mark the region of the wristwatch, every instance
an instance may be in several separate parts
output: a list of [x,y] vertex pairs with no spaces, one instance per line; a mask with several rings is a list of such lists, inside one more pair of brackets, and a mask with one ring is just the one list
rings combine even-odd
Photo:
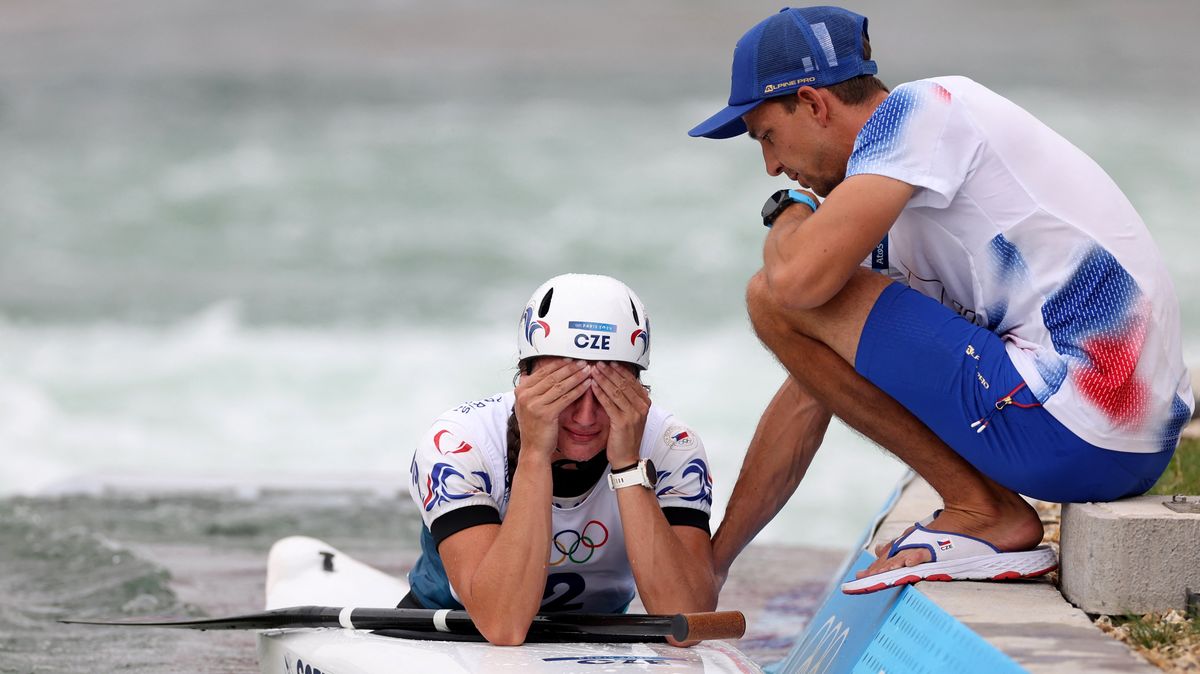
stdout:
[[633,465],[610,473],[608,479],[610,489],[614,490],[634,486],[641,486],[651,490],[657,482],[657,473],[651,459],[642,459]]
[[807,205],[814,213],[818,207],[817,202],[808,195],[793,189],[784,189],[776,192],[770,196],[764,205],[761,212],[764,226],[771,227],[776,219],[791,205],[795,203],[801,203]]

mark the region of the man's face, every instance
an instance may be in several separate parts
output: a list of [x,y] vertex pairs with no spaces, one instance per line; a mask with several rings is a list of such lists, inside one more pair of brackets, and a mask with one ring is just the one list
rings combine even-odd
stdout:
[[772,177],[782,174],[823,198],[844,180],[847,157],[837,150],[831,129],[820,124],[812,108],[802,101],[791,111],[780,101],[769,99],[743,116],[751,137],[760,143],[766,170]]

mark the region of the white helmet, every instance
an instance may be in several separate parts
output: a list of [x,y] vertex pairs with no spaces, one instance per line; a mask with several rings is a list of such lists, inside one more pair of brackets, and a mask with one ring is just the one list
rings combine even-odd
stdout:
[[518,342],[520,360],[537,356],[559,356],[589,360],[606,360],[627,362],[644,369],[649,368],[650,332],[649,320],[643,304],[636,294],[622,282],[608,276],[580,274],[564,274],[548,280],[533,293],[520,319]]

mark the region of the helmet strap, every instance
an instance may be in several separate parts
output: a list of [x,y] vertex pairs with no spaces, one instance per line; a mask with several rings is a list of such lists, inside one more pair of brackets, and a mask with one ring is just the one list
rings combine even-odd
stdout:
[[552,472],[553,496],[571,498],[582,495],[598,483],[608,465],[608,461],[606,451],[601,450],[592,458],[585,461],[575,461],[567,459],[562,459],[552,462],[551,467]]

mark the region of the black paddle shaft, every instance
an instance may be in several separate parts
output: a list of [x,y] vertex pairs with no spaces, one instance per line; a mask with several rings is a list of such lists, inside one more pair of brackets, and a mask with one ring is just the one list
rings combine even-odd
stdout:
[[[272,629],[312,627],[342,627],[342,607],[299,606],[269,610],[264,612],[217,618],[184,619],[151,617],[116,620],[63,620],[59,622],[76,624],[144,626],[205,630]],[[349,616],[353,628],[370,630],[391,628],[435,630],[434,610],[390,608],[353,608]],[[450,632],[479,633],[465,611],[452,610],[445,613],[445,625]]]
[[[404,629],[478,635],[479,631],[465,611],[393,608],[354,608],[347,611],[340,607],[298,606],[223,618],[173,619],[151,617],[116,620],[60,620],[64,623],[81,624],[178,628],[208,630],[301,628],[306,627],[350,627],[363,630]],[[745,619],[738,611],[682,615],[579,614],[561,613],[536,615],[530,626],[529,635],[555,635],[670,636],[679,641],[692,639],[739,638],[745,630]]]

